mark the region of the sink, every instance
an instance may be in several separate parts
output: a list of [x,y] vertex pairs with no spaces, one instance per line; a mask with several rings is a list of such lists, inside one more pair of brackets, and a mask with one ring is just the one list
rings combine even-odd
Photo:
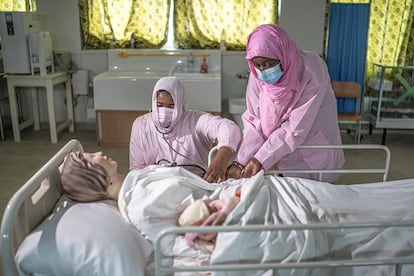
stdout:
[[[94,104],[96,110],[123,110],[127,111],[140,110],[150,110],[153,88],[158,79],[168,75],[168,71],[126,71],[108,70],[94,77],[93,81],[94,87]],[[182,81],[186,90],[186,98],[187,108],[191,109],[208,111],[213,112],[221,112],[221,82],[220,73],[200,73],[176,72],[174,75]]]
[[126,78],[135,77],[139,78],[154,77],[160,77],[167,76],[169,72],[165,71],[125,71],[109,70],[99,74],[101,77],[116,78],[121,78],[125,77]]
[[[152,91],[156,82],[162,77],[174,75],[182,81],[186,90],[186,108],[221,114],[221,50],[182,50],[175,52],[161,50],[157,51],[153,50],[149,51],[134,49],[128,50],[128,55],[119,55],[120,49],[109,49],[108,54],[108,70],[93,77],[94,108],[96,112],[98,143],[119,144],[128,144],[131,126],[136,117],[146,113],[151,110]],[[195,73],[189,73],[181,61],[191,54]],[[200,74],[196,68],[200,68],[203,57],[207,57],[209,64],[209,73]]]
[[[186,98],[187,108],[205,111],[221,113],[221,51],[217,50],[198,50],[173,52],[157,51],[152,50],[149,56],[147,51],[139,50],[128,50],[130,55],[120,57],[118,49],[108,50],[108,70],[93,77],[94,103],[96,111],[110,110],[115,111],[147,111],[151,109],[151,103],[153,87],[160,78],[170,75],[174,75],[182,81],[186,90]],[[203,57],[207,57],[209,65],[209,73],[199,73],[198,69],[200,67]],[[185,62],[190,55],[192,56],[194,72],[188,72]]]
[[220,73],[201,73],[197,72],[193,73],[183,72],[176,72],[174,75],[183,82],[185,89],[186,93],[186,97],[187,107],[190,109],[207,111],[221,113],[221,77]]
[[201,79],[210,78],[220,78],[220,73],[202,73],[196,72],[192,73],[186,72],[177,72],[173,75],[176,76],[178,78],[192,78],[190,79],[197,78]]
[[168,75],[167,71],[163,72],[151,71],[115,71],[109,70],[95,76],[93,80],[94,92],[94,104],[96,110],[124,110],[128,111],[135,110],[150,110],[151,106],[151,101],[153,88],[158,79]]

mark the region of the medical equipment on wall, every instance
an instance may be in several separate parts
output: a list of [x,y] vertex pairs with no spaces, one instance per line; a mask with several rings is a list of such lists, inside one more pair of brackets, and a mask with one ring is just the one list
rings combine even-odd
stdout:
[[71,52],[67,50],[54,50],[53,52],[55,71],[59,72],[63,71],[71,74],[77,71],[77,67],[76,69],[73,63],[72,65]]
[[76,96],[82,95],[83,96],[87,96],[89,93],[89,72],[86,70],[78,70],[72,74],[72,76],[73,94]]
[[49,32],[43,31],[39,32],[30,33],[28,37],[29,43],[29,47],[31,70],[32,75],[39,71],[42,76],[47,74],[48,71],[54,72],[54,63],[53,58],[52,43],[51,38]]
[[4,72],[11,74],[33,74],[39,70],[41,75],[47,74],[47,69],[54,70],[53,65],[52,46],[50,33],[41,31],[41,15],[36,13],[8,12],[0,12],[0,31],[2,51],[4,66]]

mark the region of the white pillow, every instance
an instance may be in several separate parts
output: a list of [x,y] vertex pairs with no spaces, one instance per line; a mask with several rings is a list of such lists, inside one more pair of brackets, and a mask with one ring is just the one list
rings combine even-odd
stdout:
[[100,275],[144,275],[149,258],[153,251],[151,244],[135,229],[123,219],[120,215],[115,202],[107,201],[88,203],[78,203],[62,198],[58,203],[53,214],[42,222],[32,233],[27,236],[20,246],[16,254],[16,261],[20,275]]

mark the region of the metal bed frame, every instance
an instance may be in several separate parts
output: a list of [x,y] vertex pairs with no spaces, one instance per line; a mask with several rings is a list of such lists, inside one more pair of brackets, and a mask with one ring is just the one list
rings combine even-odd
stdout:
[[[185,266],[166,264],[162,261],[172,257],[163,255],[161,245],[165,237],[173,235],[178,235],[188,233],[255,232],[258,231],[285,231],[296,230],[300,231],[311,230],[342,229],[351,228],[355,229],[362,228],[393,227],[414,227],[414,221],[409,221],[387,221],[383,222],[373,221],[368,221],[356,223],[306,224],[304,225],[251,225],[237,226],[183,227],[174,227],[166,229],[160,232],[156,239],[155,246],[155,255],[156,275],[158,276],[178,272],[224,272],[231,271],[235,272],[261,270],[272,270],[274,276],[278,270],[320,268],[331,268],[365,266],[395,265],[395,275],[401,275],[403,265],[408,264],[414,264],[414,257],[406,258],[396,257],[392,258],[348,260],[322,261],[312,261],[285,263],[276,262],[258,263],[235,263]],[[384,182],[387,180],[391,154],[389,148],[383,145],[361,144],[353,145],[311,145],[301,146],[302,149],[325,149],[348,150],[379,150],[385,153],[384,167],[364,169],[360,168],[350,169],[314,170],[271,170],[266,172],[267,175],[293,173],[318,173],[320,181],[325,173],[353,174],[357,173],[368,174],[382,174],[382,178]],[[212,160],[218,148],[213,148],[210,152],[209,159],[209,164]]]
[[350,228],[354,229],[363,228],[394,227],[414,227],[414,220],[406,221],[368,222],[352,223],[312,224],[290,225],[252,225],[236,226],[186,227],[174,227],[166,229],[160,232],[156,239],[155,246],[155,250],[156,276],[166,275],[176,272],[225,272],[229,271],[238,272],[243,271],[272,270],[274,276],[278,270],[295,269],[324,268],[336,268],[345,267],[368,266],[395,265],[395,275],[401,275],[403,265],[410,264],[414,264],[414,257],[408,257],[404,258],[400,257],[369,259],[322,261],[305,261],[286,263],[275,262],[259,263],[236,263],[218,264],[183,266],[163,264],[163,260],[172,257],[163,255],[161,245],[165,237],[172,235],[177,235],[187,233],[238,232],[277,231],[285,231],[296,230],[300,231],[309,230],[343,229]]
[[[52,212],[55,205],[62,195],[59,185],[59,173],[58,168],[67,154],[73,151],[84,151],[81,144],[78,140],[72,139],[64,146],[24,184],[19,189],[10,199],[4,212],[1,224],[0,249],[0,259],[2,263],[3,274],[8,276],[18,275],[17,266],[14,259],[17,249],[26,236]],[[160,251],[160,241],[167,235],[189,232],[204,232],[255,231],[261,230],[272,231],[283,231],[289,229],[315,229],[326,228],[369,227],[390,226],[394,227],[409,226],[414,226],[414,222],[400,222],[383,223],[371,222],[365,222],[360,224],[338,225],[333,224],[327,225],[306,225],[242,226],[214,227],[179,227],[171,229],[167,229],[160,234],[155,245],[155,261],[157,265],[156,270],[157,275],[174,271],[226,271],[235,270],[234,266],[226,265],[199,267],[182,267],[174,268],[161,266],[161,261],[163,257]],[[397,273],[403,264],[414,264],[414,259],[398,259],[370,260],[349,263],[349,261],[339,262],[327,262],[299,263],[293,264],[287,263],[279,264],[275,263],[243,265],[237,264],[237,270],[272,269],[291,269],[292,267],[305,268],[320,266],[356,266],[386,264],[395,264]],[[368,149],[383,150],[386,155],[384,167],[378,169],[340,170],[320,171],[321,175],[325,173],[378,173],[383,174],[383,180],[386,181],[390,162],[390,152],[386,146],[380,145],[360,145],[316,146],[305,146],[309,148]],[[273,171],[271,173],[287,173],[290,171]],[[210,154],[209,161],[214,155],[214,149]],[[306,170],[305,172],[316,172],[313,170]]]
[[1,224],[0,249],[0,259],[2,263],[3,275],[10,276],[18,275],[17,268],[14,257],[18,247],[27,235],[51,213],[56,203],[62,197],[62,192],[59,187],[59,174],[58,167],[63,161],[65,156],[72,151],[84,151],[81,144],[78,140],[72,139],[64,146],[20,188],[13,195],[9,201],[4,211]]
[[[299,149],[313,149],[346,150],[374,150],[383,151],[385,155],[384,165],[382,167],[372,168],[357,168],[349,169],[345,168],[337,169],[306,169],[300,170],[296,169],[292,170],[269,170],[264,173],[270,175],[273,174],[304,173],[317,173],[319,176],[319,181],[321,181],[324,174],[358,174],[356,173],[365,174],[383,174],[382,180],[387,181],[389,170],[391,154],[389,149],[387,146],[375,144],[344,144],[342,145],[305,145],[299,146]],[[209,153],[208,159],[209,165],[213,159],[215,154],[218,150],[216,146],[211,149]]]

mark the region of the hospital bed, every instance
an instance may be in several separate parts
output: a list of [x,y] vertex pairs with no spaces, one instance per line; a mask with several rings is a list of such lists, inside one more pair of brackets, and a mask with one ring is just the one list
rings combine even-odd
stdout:
[[[244,225],[237,223],[219,227],[162,227],[150,244],[135,228],[123,220],[112,201],[88,203],[75,203],[64,197],[59,186],[59,166],[70,151],[84,151],[81,142],[72,139],[61,149],[13,195],[4,211],[1,226],[0,254],[4,275],[61,275],[65,274],[88,275],[167,275],[172,272],[181,275],[201,275],[205,272],[220,275],[218,271],[222,271],[226,275],[256,275],[284,275],[296,271],[295,275],[313,275],[308,270],[315,271],[314,276],[321,272],[317,269],[353,268],[377,266],[390,268],[394,275],[408,275],[413,271],[414,257],[413,248],[414,244],[413,219],[409,215],[407,219],[392,219],[385,221],[360,221],[349,223],[334,220],[328,223],[284,224],[253,224],[249,222]],[[226,257],[226,252],[241,242],[237,239],[233,239],[225,233],[252,233],[259,232],[261,236],[273,237],[264,233],[268,231],[280,234],[286,232],[287,242],[294,231],[303,231],[304,235],[312,238],[313,243],[317,242],[310,233],[317,230],[322,236],[333,229],[343,232],[351,228],[355,230],[368,228],[379,229],[377,233],[379,237],[382,230],[396,229],[387,234],[400,235],[393,243],[406,244],[389,256],[340,260],[315,256],[294,261],[289,259],[279,261],[261,257],[256,261],[239,260]],[[165,240],[171,241],[171,236],[186,232],[219,232],[213,254],[207,256],[207,261],[202,261],[192,265],[174,262],[165,245]],[[402,188],[414,184],[414,180],[406,180],[386,182],[390,158],[389,150],[385,146],[367,145],[354,145],[360,150],[379,149],[385,152],[385,164],[383,168],[356,170],[360,173],[379,173],[383,175],[383,181],[376,184],[381,188],[389,183]],[[217,252],[222,240],[230,242],[227,248],[222,248]],[[280,181],[287,181],[290,179],[268,176],[262,177]],[[345,169],[344,173],[352,173],[353,169]],[[348,149],[349,145],[333,147]],[[228,220],[240,219],[235,215]],[[272,240],[263,240],[264,244]],[[398,229],[403,229],[404,236]],[[345,274],[349,275],[349,271],[345,270]]]

